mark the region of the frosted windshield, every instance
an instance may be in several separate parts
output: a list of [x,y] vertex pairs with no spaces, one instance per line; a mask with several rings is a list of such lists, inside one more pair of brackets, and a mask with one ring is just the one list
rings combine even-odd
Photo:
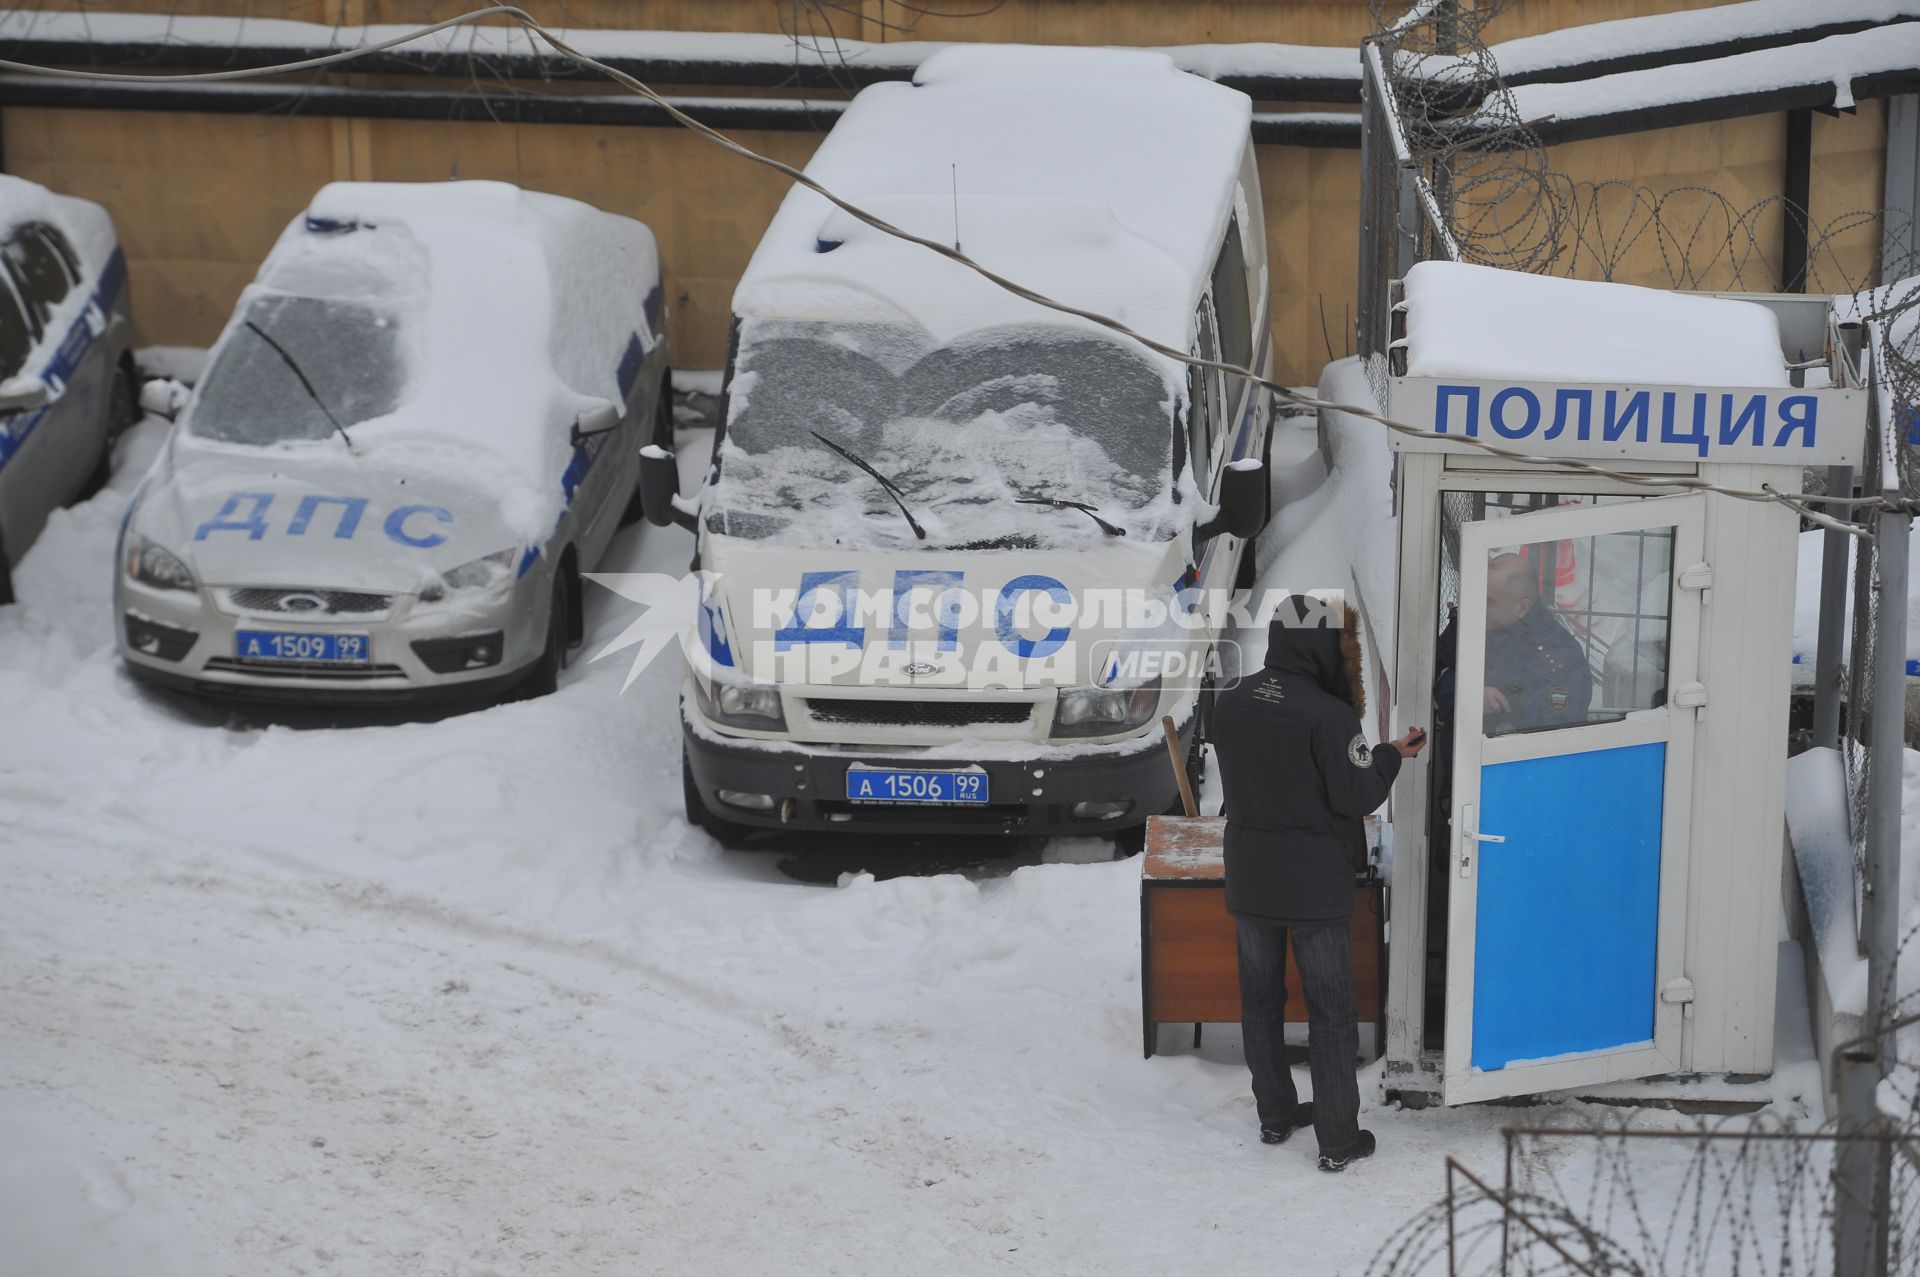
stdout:
[[268,444],[293,440],[319,440],[336,433],[335,422],[344,427],[389,414],[398,406],[406,379],[398,319],[388,311],[361,301],[272,294],[256,298],[247,308],[244,323],[232,329],[202,381],[188,427],[194,435],[235,443]]
[[[802,544],[942,547],[1077,546],[1111,536],[1084,512],[1037,502],[1083,502],[1135,539],[1171,536],[1173,402],[1159,369],[1120,343],[1072,330],[1040,326],[1001,329],[938,349],[905,327],[783,323],[743,327],[718,478],[710,497],[708,527],[729,535]],[[884,485],[833,449],[826,440],[863,459],[888,480],[929,534],[917,539]]]

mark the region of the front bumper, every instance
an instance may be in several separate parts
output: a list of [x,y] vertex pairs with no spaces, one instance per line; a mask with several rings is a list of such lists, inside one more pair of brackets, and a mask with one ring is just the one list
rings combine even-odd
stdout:
[[[694,721],[684,700],[680,712],[691,783],[711,813],[737,825],[770,830],[864,832],[910,834],[1103,835],[1140,824],[1149,816],[1167,812],[1178,800],[1178,785],[1160,732],[1115,744],[1058,749],[1015,760],[970,759],[944,748],[938,757],[897,745],[821,745],[754,740],[731,743],[701,721]],[[844,798],[847,768],[856,762],[871,766],[940,770],[976,766],[988,774],[989,803],[982,806],[850,803]],[[1132,806],[1120,815],[1099,819],[1073,816],[1075,803],[1131,800]],[[774,800],[773,811],[756,811],[720,801],[720,789],[767,795]],[[1194,727],[1191,714],[1180,729],[1183,757]]]
[[[443,704],[483,700],[507,691],[523,680],[544,649],[546,626],[544,595],[529,574],[511,594],[494,605],[455,612],[415,610],[411,596],[398,594],[385,612],[370,616],[333,614],[321,617],[249,612],[228,605],[236,590],[202,587],[191,592],[157,590],[119,580],[115,585],[116,644],[129,673],[143,683],[200,696],[270,704],[394,705]],[[270,664],[237,660],[236,635],[241,629],[313,634],[366,635],[369,661],[363,665]],[[435,671],[417,648],[465,635],[477,641],[493,636],[494,662],[471,668]],[[140,651],[130,639],[130,630],[167,637],[159,651]]]

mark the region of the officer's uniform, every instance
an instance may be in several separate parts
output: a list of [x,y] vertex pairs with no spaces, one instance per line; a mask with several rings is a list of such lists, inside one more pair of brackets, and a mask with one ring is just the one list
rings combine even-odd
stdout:
[[[1537,598],[1524,615],[1506,630],[1488,633],[1484,674],[1486,686],[1498,689],[1509,703],[1507,712],[1488,710],[1483,715],[1483,734],[1495,735],[1585,724],[1592,698],[1592,675],[1580,642],[1558,621],[1549,605]],[[1455,623],[1450,622],[1438,644],[1437,661],[1443,673],[1436,689],[1438,728],[1451,728],[1454,706]]]

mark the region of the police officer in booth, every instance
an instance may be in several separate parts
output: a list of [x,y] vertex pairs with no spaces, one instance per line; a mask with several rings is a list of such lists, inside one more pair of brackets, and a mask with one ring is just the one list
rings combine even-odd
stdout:
[[[1585,724],[1591,704],[1592,680],[1589,664],[1578,640],[1557,620],[1553,608],[1542,597],[1535,565],[1516,552],[1494,557],[1488,564],[1483,733],[1488,736]],[[1453,670],[1456,660],[1456,623],[1451,618],[1437,645],[1436,708],[1439,728],[1444,731],[1452,726],[1454,699]]]
[[[1360,820],[1385,801],[1403,759],[1418,755],[1426,736],[1417,728],[1391,744],[1369,748],[1358,717],[1364,706],[1356,614],[1342,605],[1289,595],[1271,622],[1265,666],[1217,696],[1211,730],[1224,791],[1226,902],[1237,926],[1243,1036],[1263,1142],[1278,1144],[1309,1124],[1315,1128],[1322,1171],[1338,1171],[1375,1151],[1375,1137],[1358,1126],[1357,1015],[1348,931],[1355,891],[1355,848],[1364,848]],[[1290,934],[1307,1004],[1313,1100],[1301,1103],[1284,1055],[1286,951]]]

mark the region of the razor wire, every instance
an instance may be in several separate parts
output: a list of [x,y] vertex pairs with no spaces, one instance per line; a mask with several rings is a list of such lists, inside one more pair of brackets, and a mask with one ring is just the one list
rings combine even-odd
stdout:
[[[724,150],[784,176],[872,229],[950,260],[1011,295],[1048,310],[1085,321],[1181,365],[1240,378],[1291,404],[1320,411],[1343,413],[1412,437],[1427,437],[1430,432],[1385,415],[1375,407],[1338,403],[1303,393],[1231,362],[1193,354],[1138,332],[1116,318],[1052,298],[996,272],[947,244],[904,230],[833,191],[796,166],[760,153],[696,118],[635,77],[579,51],[524,10],[512,5],[493,5],[406,31],[373,43],[282,64],[220,71],[156,74],[68,70],[0,58],[0,68],[45,77],[145,83],[221,82],[327,69],[445,30],[497,17],[512,21],[576,64],[599,73],[653,103],[677,123]],[[1579,460],[1545,457],[1462,435],[1459,444],[1506,461],[1576,472],[1645,489],[1707,492],[1747,501],[1784,504],[1810,521],[1856,537],[1871,535],[1862,525],[1815,510],[1808,502],[1862,509],[1906,506],[1879,496],[1847,499],[1780,491],[1766,484],[1757,490],[1732,487],[1689,476],[1637,474]]]
[[1369,1277],[1714,1277],[1822,1277],[1835,1271],[1836,1227],[1845,1186],[1834,1173],[1836,1162],[1853,1147],[1884,1158],[1886,1166],[1887,1264],[1879,1271],[1894,1277],[1920,1275],[1920,1164],[1913,1155],[1920,1130],[1909,1115],[1889,1118],[1882,1130],[1847,1132],[1830,1123],[1797,1123],[1769,1113],[1689,1119],[1652,1111],[1594,1122],[1516,1127],[1503,1131],[1503,1170],[1480,1176],[1456,1159],[1447,1159],[1445,1195],[1390,1234],[1367,1269]]
[[[1872,1118],[1863,1126],[1824,1118],[1817,1094],[1795,1095],[1777,1088],[1746,1101],[1739,1086],[1717,1095],[1692,1088],[1673,1103],[1728,1108],[1765,1102],[1759,1111],[1687,1115],[1651,1106],[1634,1111],[1562,1106],[1503,1130],[1497,1163],[1476,1168],[1450,1156],[1439,1196],[1386,1237],[1366,1270],[1369,1277],[1819,1277],[1860,1266],[1836,1264],[1846,1216],[1871,1222],[1885,1236],[1870,1236],[1871,1271],[1897,1277],[1920,1277],[1920,1055],[1919,987],[1901,998],[1885,997],[1883,1022],[1835,1048],[1835,1073],[1862,1056],[1875,1077],[1885,1068]],[[1869,1162],[1867,1198],[1845,1163],[1860,1157]],[[1920,950],[1920,925],[1907,930],[1899,951]]]

